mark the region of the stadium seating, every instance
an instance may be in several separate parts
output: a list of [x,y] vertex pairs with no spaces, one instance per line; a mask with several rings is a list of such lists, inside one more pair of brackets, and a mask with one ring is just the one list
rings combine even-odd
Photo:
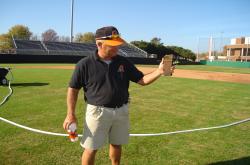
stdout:
[[[94,43],[79,43],[59,42],[52,42],[44,41],[46,42],[41,41],[21,40],[14,40],[16,46],[16,50],[17,54],[23,54],[44,55],[76,55],[87,56],[96,50],[96,44]],[[148,54],[144,51],[130,44],[126,44],[122,46],[121,46],[119,50],[119,54],[126,57],[136,57],[147,58]]]
[[119,51],[123,56],[132,57],[136,57],[147,58],[148,56],[147,52],[144,51],[131,44],[126,44],[120,47],[120,51]]
[[46,54],[46,50],[40,41],[23,40],[15,40],[15,43],[14,44],[16,49],[16,53],[19,54],[28,54],[41,55]]
[[26,49],[41,50],[45,50],[43,46],[40,41],[23,40],[22,40],[15,40],[16,45],[15,43],[17,49]]

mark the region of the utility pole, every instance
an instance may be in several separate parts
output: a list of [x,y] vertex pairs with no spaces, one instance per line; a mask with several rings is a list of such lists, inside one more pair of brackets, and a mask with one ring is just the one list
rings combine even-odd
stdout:
[[73,20],[74,6],[74,0],[71,0],[71,31],[70,42],[74,41],[73,40]]
[[220,53],[222,56],[223,52],[223,33],[225,32],[221,31],[221,38],[220,49]]
[[198,37],[197,50],[196,58],[196,62],[199,62],[199,53],[200,41],[200,37]]
[[212,59],[213,57],[212,56],[213,44],[213,40],[212,36],[210,36],[209,41],[209,51],[208,55],[209,61],[214,61]]

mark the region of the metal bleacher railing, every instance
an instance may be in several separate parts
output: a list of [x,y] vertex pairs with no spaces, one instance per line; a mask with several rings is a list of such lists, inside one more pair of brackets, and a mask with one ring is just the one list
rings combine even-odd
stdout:
[[133,57],[146,58],[148,57],[148,53],[137,47],[129,43],[126,44],[120,47],[119,52],[122,55],[128,57]]
[[[14,40],[17,54],[48,55],[79,55],[86,56],[96,50],[96,46],[95,43],[79,43],[59,42],[40,41],[24,40]],[[147,58],[148,56],[147,52],[144,51],[131,44],[128,43],[120,47],[119,52],[122,56],[128,57],[132,57]]]
[[24,40],[14,40],[15,44],[14,44],[16,49],[16,53],[18,54],[22,54],[37,55],[42,55],[47,53],[40,41],[36,41]]

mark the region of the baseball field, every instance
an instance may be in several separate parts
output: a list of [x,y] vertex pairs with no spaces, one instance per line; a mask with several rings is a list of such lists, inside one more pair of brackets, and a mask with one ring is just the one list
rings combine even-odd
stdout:
[[[144,133],[158,133],[222,125],[245,119],[250,117],[250,69],[229,68],[206,66],[178,66],[173,77],[162,77],[153,84],[143,87],[133,83],[130,84],[130,94],[131,98],[130,111],[131,134]],[[190,133],[148,137],[131,137],[129,144],[123,147],[122,165],[163,165],[167,164],[174,165],[184,164],[193,165],[213,164],[218,165],[238,164],[243,165],[250,164],[250,122],[231,127]],[[14,77],[12,84],[13,94],[6,104],[0,107],[0,116],[7,119],[26,126],[52,132],[65,133],[62,126],[66,113],[66,94],[68,82],[73,71],[74,65],[68,64],[11,64],[6,66],[11,66]],[[52,136],[35,133],[16,127],[0,121],[0,165],[73,165],[80,164],[80,158],[83,150],[78,143],[72,143],[65,137]],[[77,103],[78,133],[82,134],[85,105],[83,101],[83,93],[81,92]],[[110,164],[108,156],[108,144],[97,153],[96,165],[106,165]],[[0,85],[0,101],[8,94],[8,88]],[[137,66],[145,72],[149,72],[156,66]]]

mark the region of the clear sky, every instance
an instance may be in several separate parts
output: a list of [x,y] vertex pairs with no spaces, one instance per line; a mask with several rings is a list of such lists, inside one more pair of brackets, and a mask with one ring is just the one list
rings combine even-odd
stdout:
[[[142,40],[149,41],[154,37],[159,37],[165,45],[172,45],[181,46],[196,51],[199,37],[210,37],[208,36],[218,37],[222,36],[231,38],[245,36],[250,36],[250,0],[161,0],[75,0],[74,17],[74,34],[78,33],[93,32],[98,28],[103,26],[112,25],[116,26],[126,41]],[[34,34],[40,35],[45,31],[50,28],[54,29],[59,35],[70,36],[70,8],[71,0],[0,0],[0,34],[8,32],[9,28],[17,24],[22,24],[29,27],[30,31]]]

